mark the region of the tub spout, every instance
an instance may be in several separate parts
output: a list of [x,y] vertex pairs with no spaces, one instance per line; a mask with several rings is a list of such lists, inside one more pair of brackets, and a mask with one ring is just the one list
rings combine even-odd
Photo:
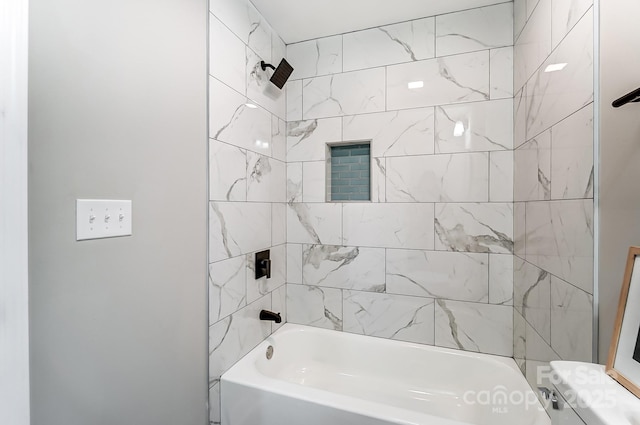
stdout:
[[266,320],[273,321],[276,323],[281,323],[282,319],[281,318],[280,313],[276,313],[269,311],[265,310],[261,310],[260,314],[259,316],[260,320]]

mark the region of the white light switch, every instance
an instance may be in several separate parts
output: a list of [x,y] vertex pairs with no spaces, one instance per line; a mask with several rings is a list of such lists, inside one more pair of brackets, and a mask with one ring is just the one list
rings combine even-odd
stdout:
[[77,227],[76,240],[83,240],[127,236],[132,234],[132,200],[108,200],[76,199],[76,211]]

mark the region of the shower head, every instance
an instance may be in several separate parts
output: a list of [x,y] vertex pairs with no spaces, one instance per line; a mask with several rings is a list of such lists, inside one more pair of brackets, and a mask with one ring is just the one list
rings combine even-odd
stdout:
[[263,61],[262,60],[260,64],[263,71],[268,67],[274,70],[274,72],[270,79],[271,82],[281,90],[290,76],[294,69],[287,61],[283,58],[277,68],[270,64],[268,64]]

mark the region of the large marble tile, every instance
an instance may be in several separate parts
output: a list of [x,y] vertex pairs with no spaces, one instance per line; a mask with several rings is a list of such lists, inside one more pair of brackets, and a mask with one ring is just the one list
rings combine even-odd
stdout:
[[526,323],[525,319],[521,316],[519,312],[514,311],[514,323],[513,327],[514,341],[514,359],[523,373],[525,373],[524,367],[525,363],[524,361],[526,357]]
[[551,45],[551,0],[540,0],[539,6],[535,8],[514,46],[514,91],[519,91],[546,59],[552,50]]
[[551,173],[553,180],[551,187],[551,199],[593,198],[594,163],[593,158],[594,120],[593,103],[584,108],[554,126],[552,130],[551,155]]
[[293,283],[302,284],[302,273],[303,265],[302,267],[303,248],[303,244],[296,244],[288,243],[286,248],[287,254],[287,274],[286,272],[287,283]]
[[271,213],[272,221],[272,230],[271,228],[272,236],[272,245],[280,245],[286,243],[286,203],[272,203],[272,215]]
[[286,283],[286,246],[284,245],[270,247],[271,271],[271,276],[268,280],[266,276],[259,279],[255,279],[255,253],[246,254],[246,267],[245,269],[247,290],[246,288],[247,298],[247,302],[251,303],[281,287]]
[[312,119],[383,111],[385,107],[385,67],[364,70],[313,78],[303,82],[303,118],[307,120]]
[[247,182],[246,178],[247,158],[247,151],[234,146],[211,139],[209,146],[209,200],[215,200],[238,201],[245,201],[247,196]]
[[533,11],[538,4],[539,0],[514,0],[514,40],[517,40],[521,32],[524,27],[526,22],[530,17]]
[[335,203],[290,203],[287,209],[287,237],[289,243],[328,244],[338,245],[342,244],[342,227],[341,223],[342,209],[342,205]]
[[342,123],[340,118],[323,119],[287,122],[287,162],[300,161],[322,161],[326,159],[327,142],[341,142]]
[[216,323],[209,328],[209,384],[214,384],[224,372],[271,334],[271,322],[259,321],[259,312],[263,309],[271,310],[271,295],[264,297]]
[[490,99],[494,99],[513,98],[513,56],[514,52],[512,46],[500,48],[490,50]]
[[287,317],[289,322],[298,324],[307,325],[336,330],[343,330],[343,307],[342,290],[333,288],[323,288],[314,286],[287,284]]
[[434,232],[433,227],[433,204],[413,204],[353,203],[344,205],[343,218],[343,233],[345,245],[396,248],[433,249]]
[[245,65],[246,59],[245,44],[221,22],[214,16],[209,14],[209,57],[213,59],[209,61],[209,74],[235,90],[242,94],[246,94],[246,80]]
[[390,110],[439,105],[489,99],[489,52],[485,51],[470,53],[391,66],[387,67],[387,109]]
[[499,151],[497,152],[491,152],[489,155],[490,168],[489,166],[489,181],[490,185],[489,196],[489,201],[494,202],[509,202],[513,201],[514,183],[514,155],[513,151]]
[[209,78],[209,129],[211,138],[266,155],[271,155],[271,115],[265,110],[250,103],[247,98],[214,78]]
[[434,299],[376,293],[353,291],[344,291],[344,331],[360,334],[417,343],[434,344]]
[[388,249],[386,257],[386,270],[387,292],[399,294],[467,301],[488,302],[488,289],[489,263],[487,254],[482,254],[447,252]]
[[246,177],[247,185],[247,200],[258,202],[285,202],[286,198],[286,188],[285,184],[286,176],[286,167],[285,163],[263,155],[252,152],[248,152]]
[[281,119],[274,115],[272,115],[272,136],[271,141],[272,153],[272,157],[280,161],[286,161],[286,131],[287,133],[286,122],[282,119]]
[[514,97],[514,148],[517,148],[527,141],[526,136],[526,84]]
[[280,324],[272,323],[272,327],[273,333],[287,322],[286,296],[286,285],[282,285],[271,293],[272,299],[272,311],[280,314],[282,321]]
[[338,73],[342,72],[342,36],[339,35],[291,44],[287,45],[287,60],[294,68],[291,78],[293,80]]
[[526,253],[526,203],[522,202],[514,202],[514,254],[518,255],[523,258],[525,257]]
[[442,56],[513,45],[513,4],[509,2],[498,5],[478,8],[442,15],[436,17],[436,56]]
[[512,357],[513,353],[513,308],[509,306],[496,305],[455,301],[447,301],[438,299],[435,305],[435,345],[445,347]]
[[271,61],[271,37],[272,31],[269,25],[249,0],[216,0],[209,2],[209,7],[210,11],[254,51],[267,61]]
[[267,248],[271,245],[271,204],[265,203],[219,202],[210,202],[209,219],[209,261],[213,262]]
[[385,250],[381,248],[348,247],[328,245],[304,245],[303,252],[303,283],[309,285],[378,292],[385,292]]
[[288,203],[302,202],[303,190],[303,162],[288,162],[286,166],[287,177],[286,186],[286,199]]
[[343,117],[343,141],[370,140],[371,144],[371,157],[378,157],[430,154],[434,154],[434,108],[419,108],[415,109],[349,116]]
[[264,108],[268,111],[282,119],[286,119],[286,97],[284,89],[280,89],[273,84],[270,80],[273,71],[270,69],[262,70],[261,62],[264,58],[254,53],[251,49],[247,48],[246,70],[247,76],[246,80],[247,84],[246,92],[249,99]]
[[217,382],[209,389],[209,425],[216,425],[221,424],[221,416],[220,393],[220,386],[219,381],[215,381]]
[[514,178],[514,197],[515,201],[524,201],[547,200],[551,199],[551,188],[552,184],[551,177],[551,131],[545,131],[533,139],[516,149],[514,153],[514,167],[515,171]]
[[421,60],[434,57],[435,33],[435,21],[432,17],[386,26],[378,27],[362,31],[351,32],[343,35],[344,57],[343,61],[344,71],[348,71]]
[[449,105],[436,107],[436,117],[435,152],[440,153],[479,151],[509,150],[513,148],[513,101],[508,99],[494,101],[469,103],[457,105]]
[[288,81],[286,87],[286,104],[287,110],[286,115],[286,119],[288,122],[295,121],[302,121],[302,90],[303,80],[295,80],[293,81]]
[[593,293],[593,224],[593,200],[569,200],[565,201],[537,202],[527,202],[526,217],[526,260],[589,293]]
[[592,329],[593,301],[592,296],[574,286],[552,276],[551,281],[551,320],[553,324],[551,331],[551,347],[564,359],[588,362],[592,362]]
[[372,158],[371,173],[371,201],[377,203],[382,202],[386,202],[386,162],[385,158]]
[[472,203],[462,204],[448,203],[446,204],[436,204],[435,213],[435,230],[436,234],[435,247],[438,250],[496,253],[513,253],[513,208],[511,203],[476,204]]
[[[527,361],[548,362],[561,359],[559,355],[553,351],[551,347],[538,333],[529,323],[525,321],[525,325],[526,329],[525,334],[525,343],[526,357]],[[527,370],[527,373],[534,372],[536,371]]]
[[[593,20],[593,13],[591,9],[552,53],[527,86],[527,138],[532,137],[536,135],[592,102],[594,97]],[[545,72],[546,67],[551,64],[559,64],[566,63],[566,67],[560,71],[552,72]]]
[[552,33],[552,40],[554,49],[584,15],[593,4],[593,0],[552,0],[552,25],[551,29]]
[[274,65],[279,64],[281,59],[286,58],[287,54],[286,47],[287,47],[283,39],[272,29],[272,40],[271,59]]
[[217,322],[221,319],[237,311],[246,305],[246,264],[244,254],[240,256],[214,263],[209,265],[209,324],[210,326]]
[[551,275],[546,271],[516,257],[514,261],[514,307],[549,345],[551,341],[551,307],[550,303]]
[[489,304],[513,305],[514,273],[514,260],[512,255],[508,254],[489,254]]
[[326,161],[317,161],[313,162],[303,162],[303,202],[325,202],[327,197],[326,190],[326,171],[327,165]]
[[470,153],[468,154],[453,154],[418,156],[392,157],[386,159],[386,202],[487,202],[489,193],[488,154],[484,153]]

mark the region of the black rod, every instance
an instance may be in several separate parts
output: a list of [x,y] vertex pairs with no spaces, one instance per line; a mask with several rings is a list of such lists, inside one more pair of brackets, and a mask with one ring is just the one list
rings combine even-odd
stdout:
[[612,106],[616,108],[618,108],[628,103],[633,102],[640,102],[640,88],[637,89],[626,94],[613,102],[612,101]]

